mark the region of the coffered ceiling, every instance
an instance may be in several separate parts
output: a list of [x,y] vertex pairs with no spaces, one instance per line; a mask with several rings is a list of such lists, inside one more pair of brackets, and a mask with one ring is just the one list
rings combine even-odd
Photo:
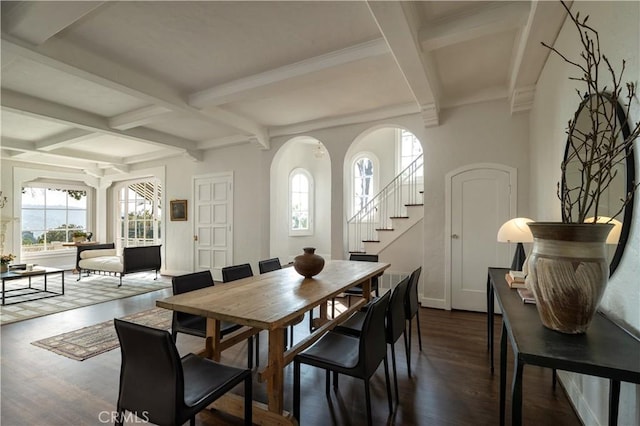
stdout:
[[262,1],[254,2],[188,1],[22,2],[2,1],[1,158],[74,168],[96,176],[127,171],[135,163],[181,155],[200,160],[204,150],[235,144],[252,143],[259,149],[270,149],[271,137],[300,134],[315,129],[415,113],[421,114],[426,126],[439,126],[441,111],[449,107],[503,98],[515,113],[530,108],[535,84],[548,54],[539,41],[553,43],[567,13],[557,2],[424,1],[420,2],[346,1]]

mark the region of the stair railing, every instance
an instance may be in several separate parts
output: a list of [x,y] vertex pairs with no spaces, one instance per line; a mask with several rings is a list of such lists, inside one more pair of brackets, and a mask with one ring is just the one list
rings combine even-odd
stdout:
[[423,154],[420,154],[414,161],[403,170],[359,211],[352,216],[347,222],[347,239],[349,252],[364,252],[364,242],[371,241],[378,241],[378,230],[387,230],[392,229],[392,219],[408,216],[406,206],[411,205],[422,204],[423,176]]

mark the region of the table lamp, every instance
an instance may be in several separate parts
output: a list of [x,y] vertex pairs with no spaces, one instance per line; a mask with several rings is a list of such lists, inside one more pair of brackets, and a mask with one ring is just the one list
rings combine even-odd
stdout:
[[[622,227],[622,223],[619,221],[606,216],[598,216],[596,223],[609,223],[614,225],[614,228],[610,232],[606,240],[606,244],[618,244],[621,232]],[[595,218],[590,216],[589,218],[585,219],[585,223],[593,223]]]
[[497,241],[502,242],[517,243],[516,251],[515,251],[511,267],[511,270],[516,271],[521,271],[526,257],[524,247],[522,243],[529,242],[533,242],[533,236],[529,228],[526,224],[534,220],[527,218],[515,218],[508,221],[503,224],[498,231],[497,237]]

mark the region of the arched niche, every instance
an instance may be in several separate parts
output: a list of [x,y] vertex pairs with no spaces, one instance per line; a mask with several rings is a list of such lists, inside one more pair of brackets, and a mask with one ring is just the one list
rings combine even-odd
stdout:
[[[277,257],[284,263],[292,261],[295,256],[302,253],[302,248],[309,246],[316,248],[316,253],[328,259],[331,255],[331,161],[329,153],[320,140],[306,136],[296,136],[283,144],[274,156],[270,168],[270,256]],[[289,228],[289,196],[290,192],[289,183],[291,172],[296,169],[303,169],[312,176],[314,201],[313,226],[313,233],[309,235],[291,235]]]

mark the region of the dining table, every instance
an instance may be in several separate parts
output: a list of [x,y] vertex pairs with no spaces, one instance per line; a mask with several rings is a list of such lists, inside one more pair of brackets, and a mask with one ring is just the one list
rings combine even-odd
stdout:
[[[292,267],[282,269],[198,290],[173,296],[156,301],[156,306],[172,310],[207,317],[207,329],[204,348],[201,355],[220,362],[222,351],[262,331],[268,331],[268,364],[258,369],[258,380],[267,384],[267,403],[253,401],[253,417],[256,424],[276,425],[297,424],[289,411],[284,411],[284,370],[297,354],[304,350],[370,300],[371,294],[371,279],[382,274],[391,264],[380,262],[367,262],[340,260],[327,260],[321,272],[312,278],[304,278]],[[285,349],[286,328],[289,324],[294,323],[303,315],[319,306],[319,316],[314,319],[314,331],[299,341]],[[363,297],[332,319],[328,317],[327,303],[347,289],[357,285],[363,285]],[[242,397],[228,393],[214,404],[215,408],[242,418]],[[221,321],[237,323],[246,327],[222,338],[219,334]]]

